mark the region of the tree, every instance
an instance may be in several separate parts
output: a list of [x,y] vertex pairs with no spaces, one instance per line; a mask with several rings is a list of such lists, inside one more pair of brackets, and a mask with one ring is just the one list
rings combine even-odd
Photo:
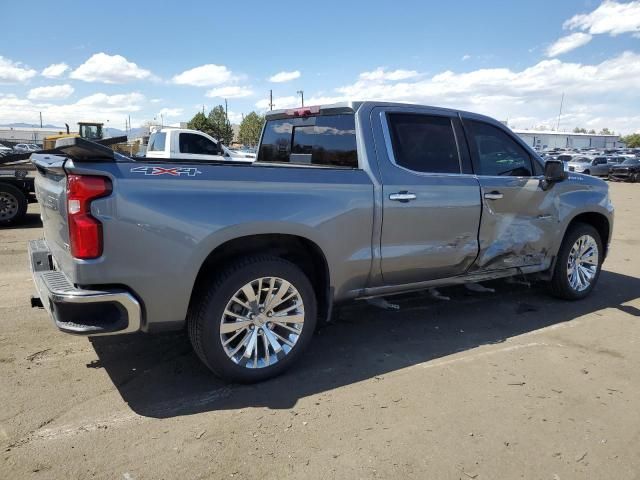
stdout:
[[613,135],[614,133],[614,132],[605,127],[598,133],[601,135]]
[[636,148],[640,147],[640,133],[634,133],[621,138],[621,141],[624,142],[627,147],[632,148]]
[[587,133],[587,130],[585,128],[581,128],[577,127],[573,129],[574,134],[575,133]]
[[243,145],[252,146],[252,147],[258,144],[260,135],[265,121],[264,117],[253,111],[244,117],[239,127],[238,139]]
[[590,134],[596,134],[596,131],[593,129],[591,129],[587,132]]
[[210,126],[212,136],[226,145],[230,145],[233,141],[233,130],[229,121],[228,121],[225,109],[222,105],[218,105],[209,112],[208,118],[208,122]]
[[194,116],[187,124],[187,128],[200,131],[209,134],[211,134],[212,129],[208,119],[202,112],[197,112]]

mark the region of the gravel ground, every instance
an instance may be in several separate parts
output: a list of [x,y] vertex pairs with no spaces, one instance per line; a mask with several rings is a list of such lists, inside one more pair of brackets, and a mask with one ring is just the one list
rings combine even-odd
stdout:
[[196,359],[184,334],[87,338],[68,336],[55,330],[44,311],[28,306],[33,289],[27,265],[26,240],[41,237],[37,204],[31,206],[27,224],[0,232],[0,478],[96,478],[149,479],[172,478],[314,478],[561,479],[575,478],[640,479],[640,261],[640,184],[611,184],[612,196],[617,209],[613,245],[596,290],[584,301],[572,303],[551,299],[542,284],[530,286],[502,281],[487,283],[496,293],[472,293],[461,287],[441,290],[450,302],[422,295],[399,297],[400,312],[388,312],[362,303],[343,308],[339,321],[319,331],[299,366],[278,379],[254,386],[225,385],[210,374]]

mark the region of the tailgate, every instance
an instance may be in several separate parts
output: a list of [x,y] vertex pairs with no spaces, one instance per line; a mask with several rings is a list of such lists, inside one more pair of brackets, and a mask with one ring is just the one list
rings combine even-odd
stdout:
[[63,167],[66,157],[51,155],[33,154],[31,158],[37,170],[35,177],[35,189],[37,198],[40,204],[41,216],[43,222],[44,236],[56,262],[62,270],[68,271],[72,264],[72,260],[69,250],[69,233],[67,221],[66,200],[66,175]]

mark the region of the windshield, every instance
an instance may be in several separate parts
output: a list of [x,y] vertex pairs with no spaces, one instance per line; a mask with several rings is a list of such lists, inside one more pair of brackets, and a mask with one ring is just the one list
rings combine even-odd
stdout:
[[585,157],[581,157],[573,160],[573,162],[588,163],[592,162],[591,161],[591,159]]
[[628,159],[623,162],[623,165],[633,165],[640,164],[640,160],[636,159]]

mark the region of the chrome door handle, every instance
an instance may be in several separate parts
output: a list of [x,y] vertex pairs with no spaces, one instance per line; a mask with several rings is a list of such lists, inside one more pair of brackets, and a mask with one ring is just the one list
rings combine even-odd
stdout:
[[497,191],[492,191],[492,192],[484,194],[484,198],[490,200],[496,200],[501,199],[503,198],[503,194]]
[[408,201],[416,199],[418,197],[414,194],[406,191],[400,191],[402,192],[394,193],[389,195],[389,199],[391,200],[403,202],[408,202]]

